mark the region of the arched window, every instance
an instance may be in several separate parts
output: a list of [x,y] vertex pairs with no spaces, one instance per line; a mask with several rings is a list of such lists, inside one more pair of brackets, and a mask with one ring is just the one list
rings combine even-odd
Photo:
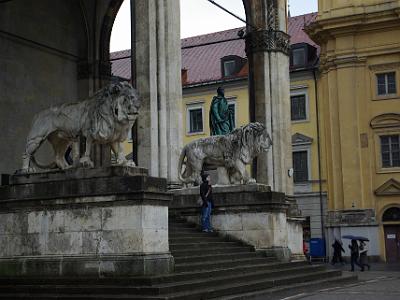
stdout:
[[384,212],[382,219],[383,222],[387,222],[400,221],[400,208],[396,207],[392,207],[388,209]]

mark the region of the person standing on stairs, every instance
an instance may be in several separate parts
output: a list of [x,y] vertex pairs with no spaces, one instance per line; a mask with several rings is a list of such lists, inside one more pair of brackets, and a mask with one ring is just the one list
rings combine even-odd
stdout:
[[206,174],[202,174],[202,183],[200,186],[200,195],[203,201],[202,205],[201,224],[203,233],[204,232],[212,232],[211,221],[210,222],[212,208],[213,208],[212,192],[212,188],[210,180],[210,175]]

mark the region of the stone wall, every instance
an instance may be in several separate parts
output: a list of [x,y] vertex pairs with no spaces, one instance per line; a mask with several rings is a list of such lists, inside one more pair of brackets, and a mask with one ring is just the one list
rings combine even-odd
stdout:
[[[0,127],[2,131],[0,141],[2,156],[8,158],[0,160],[0,173],[13,173],[21,165],[21,156],[24,150],[26,139],[34,114],[50,106],[69,101],[78,101],[78,65],[79,57],[84,56],[87,52],[85,40],[86,36],[78,1],[61,1],[41,0],[37,1],[11,1],[1,4],[0,15],[0,88],[1,92],[0,101]],[[51,49],[57,49],[70,55],[61,53]]]

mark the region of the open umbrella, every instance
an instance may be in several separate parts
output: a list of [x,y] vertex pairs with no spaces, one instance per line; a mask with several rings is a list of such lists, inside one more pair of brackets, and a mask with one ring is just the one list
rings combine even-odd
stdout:
[[350,235],[343,235],[342,238],[347,239],[352,239],[350,240],[355,239],[356,239],[356,236]]
[[346,239],[364,241],[369,241],[369,239],[365,237],[361,236],[347,235],[343,235],[342,238]]
[[369,242],[369,239],[365,237],[361,236],[356,236],[355,239],[361,241],[365,241]]

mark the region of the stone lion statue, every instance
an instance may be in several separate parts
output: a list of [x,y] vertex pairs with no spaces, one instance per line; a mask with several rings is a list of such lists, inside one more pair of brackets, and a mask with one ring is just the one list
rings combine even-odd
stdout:
[[195,183],[201,184],[201,172],[204,165],[211,167],[225,167],[231,184],[238,183],[242,183],[246,184],[255,180],[250,178],[246,170],[246,165],[252,162],[255,157],[262,152],[266,152],[272,144],[271,139],[264,125],[260,123],[254,122],[233,130],[230,134],[213,136],[196,140],[184,146],[180,156],[178,170],[179,178],[184,184]]
[[[66,161],[65,154],[68,147],[72,147],[73,159],[73,166],[93,167],[93,163],[90,158],[91,149],[93,144],[109,144],[116,157],[116,165],[134,166],[134,162],[126,160],[121,143],[127,139],[128,134],[137,118],[140,106],[140,101],[136,90],[127,82],[112,83],[100,90],[87,100],[81,102],[64,104],[46,109],[38,113],[34,118],[32,126],[28,136],[25,151],[23,155],[23,163],[21,173],[35,172],[35,166],[45,170],[54,168],[65,169],[71,167]],[[40,165],[33,156],[46,138],[52,146],[55,154],[55,162],[47,166]],[[78,140],[82,135],[86,140],[85,153],[79,159],[79,145]]]

